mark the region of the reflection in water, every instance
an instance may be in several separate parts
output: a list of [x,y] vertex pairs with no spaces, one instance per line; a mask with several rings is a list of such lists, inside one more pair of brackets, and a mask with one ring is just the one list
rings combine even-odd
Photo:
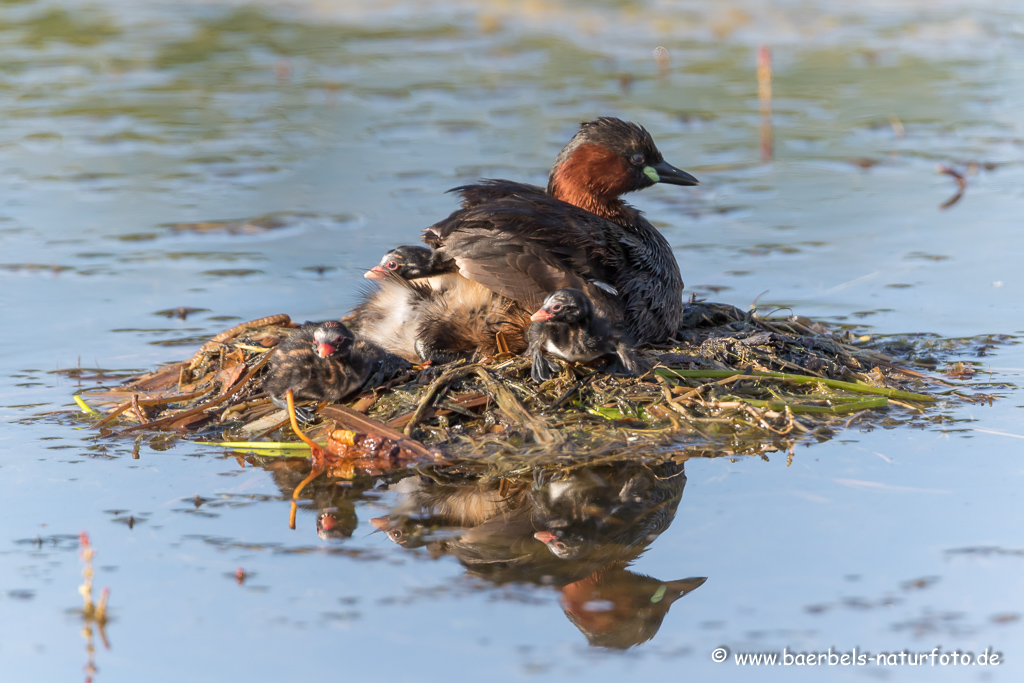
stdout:
[[564,613],[587,638],[590,645],[618,649],[625,649],[648,641],[656,635],[672,603],[706,582],[706,576],[663,582],[655,578],[633,573],[620,566],[615,566],[562,588],[561,602]]
[[347,506],[343,508],[333,507],[324,508],[318,516],[316,527],[318,536],[323,540],[350,538],[357,522],[352,506]]
[[[571,467],[539,466],[531,474],[506,476],[470,474],[463,468],[431,467],[410,476],[399,473],[386,490],[397,495],[387,514],[369,520],[393,542],[406,549],[424,548],[432,557],[453,556],[474,576],[495,584],[527,583],[556,588],[564,615],[596,646],[623,650],[653,639],[672,603],[706,582],[706,576],[666,581],[629,571],[629,567],[673,521],[687,481],[683,464],[670,461],[658,464],[624,461]],[[382,477],[351,481],[319,477],[302,490],[302,498],[312,501],[317,514],[316,529],[320,539],[338,542],[350,538],[358,525],[356,502],[377,499],[376,486],[384,483]],[[268,469],[282,494],[288,498],[310,470],[307,462],[250,456],[250,461]]]
[[389,487],[399,496],[388,515],[370,520],[393,541],[406,548],[424,547],[434,556],[453,555],[474,575],[495,583],[523,582],[554,586],[561,594],[560,601],[566,617],[596,646],[625,649],[652,639],[673,602],[703,584],[706,578],[664,581],[632,572],[627,568],[670,525],[675,515],[686,480],[682,464],[670,462],[658,465],[624,462],[563,470],[545,467],[535,469],[532,480],[447,478],[437,469],[426,475],[407,477]]
[[98,601],[93,601],[92,589],[94,573],[93,562],[96,552],[92,546],[88,534],[82,532],[79,536],[80,556],[84,565],[82,573],[83,583],[78,589],[83,598],[83,606],[81,612],[83,623],[82,635],[86,642],[87,661],[84,667],[86,674],[85,683],[91,683],[98,669],[95,664],[94,626],[105,648],[109,650],[110,646],[105,629],[107,621],[106,607],[109,596],[109,588],[104,588]]
[[[358,524],[354,502],[361,497],[362,491],[358,489],[324,477],[319,477],[311,482],[302,489],[302,497],[307,500],[312,500],[318,510],[316,522],[317,535],[323,540],[343,540],[351,537]],[[251,461],[261,465],[270,471],[275,483],[285,497],[291,499],[294,489],[309,475],[309,468],[306,463],[274,458],[255,458]]]
[[[641,120],[708,181],[698,195],[650,194],[642,205],[686,262],[688,291],[717,292],[743,308],[767,288],[761,306],[788,305],[803,316],[858,316],[871,307],[876,331],[928,330],[949,336],[1006,328],[1007,311],[1022,302],[1013,254],[1019,213],[1021,4],[953,1],[671,3],[643,0],[526,2],[251,3],[244,0],[167,3],[99,1],[1,3],[4,64],[0,166],[5,188],[0,233],[7,328],[3,358],[6,428],[0,581],[6,588],[0,658],[21,670],[17,680],[72,680],[81,670],[81,620],[62,615],[74,602],[72,533],[104,523],[98,564],[116,565],[114,653],[106,653],[93,626],[101,682],[160,661],[166,677],[231,677],[260,680],[286,663],[293,677],[317,677],[341,664],[355,678],[428,678],[438,642],[471,650],[445,617],[467,607],[446,597],[420,611],[370,610],[349,633],[342,663],[335,628],[307,628],[325,607],[320,597],[305,598],[318,568],[345,554],[285,554],[289,538],[371,557],[345,563],[342,586],[361,585],[366,603],[397,590],[395,582],[424,563],[380,573],[382,554],[413,556],[382,537],[346,540],[377,494],[366,484],[315,483],[304,492],[303,534],[278,529],[258,545],[234,541],[242,525],[281,503],[215,496],[233,482],[202,446],[141,438],[130,461],[112,441],[82,442],[67,420],[29,416],[68,403],[69,381],[47,370],[70,365],[147,368],[184,354],[158,347],[273,312],[322,319],[349,309],[364,266],[455,206],[443,190],[485,176],[537,181],[576,122],[603,112]],[[667,579],[741,566],[756,554],[768,609],[739,620],[753,599],[748,575],[716,606],[719,630],[679,629],[697,652],[757,630],[763,650],[800,629],[810,645],[908,643],[919,633],[951,639],[968,621],[980,640],[993,633],[1020,588],[1014,524],[1013,440],[944,426],[933,448],[922,416],[908,430],[849,432],[802,462],[799,497],[760,495],[799,474],[773,465],[729,481],[736,517],[789,517],[793,532],[754,552],[766,523],[734,526],[727,515],[703,521],[693,541],[712,550],[691,567],[668,538],[658,541]],[[541,632],[445,670],[452,683],[495,671],[522,643],[559,659],[549,678],[612,679],[616,671]],[[565,609],[587,634],[611,632],[604,621],[618,614],[596,578],[619,590],[615,573],[640,586],[628,563],[578,578],[559,576]],[[761,40],[775,47],[775,164],[759,165],[754,48]],[[417,510],[406,524],[410,546],[462,542],[479,521],[452,527]],[[852,509],[863,532],[814,552],[815,582],[794,581],[792,555],[849,523]],[[674,635],[673,621],[628,664],[644,676],[671,679],[681,663],[656,652]],[[981,164],[962,200],[945,213],[935,206],[956,189],[935,164],[971,172],[971,160]],[[204,580],[241,564],[269,588],[264,595]],[[948,496],[834,485],[834,476],[952,490]],[[547,530],[572,545],[574,530],[537,526],[518,537],[557,568],[585,562],[558,558],[531,535]],[[101,509],[144,505],[154,501],[148,526],[108,522]],[[952,419],[1009,420],[992,428],[1015,434],[1012,412],[997,404],[985,413],[944,410]],[[158,502],[202,492],[211,501],[180,515]],[[892,349],[930,366],[944,341],[927,337],[920,351]],[[935,572],[945,579],[928,590],[902,589],[898,580]],[[685,662],[692,678],[723,677],[705,656]],[[661,43],[672,53],[667,76],[655,75],[650,50]],[[935,558],[946,543],[1007,551]],[[537,620],[537,609],[505,609],[510,629]],[[153,322],[150,312],[182,307],[211,311]],[[117,372],[76,368],[70,378],[89,385]],[[972,364],[992,363],[981,341],[963,346]],[[902,538],[896,551],[874,541],[874,528]],[[914,445],[894,463],[872,455],[901,449],[909,436]],[[278,217],[283,226],[251,220],[220,222],[241,216]],[[723,460],[702,462],[711,477],[729,468]],[[800,604],[829,605],[825,613],[785,610]],[[416,627],[433,622],[438,638],[424,638]],[[842,599],[854,590],[876,607]],[[245,648],[254,636],[273,647]],[[863,571],[860,585],[842,577]]]
[[633,559],[635,549],[648,544],[668,527],[675,515],[686,481],[682,465],[670,462],[654,470],[644,466],[628,465],[596,468],[584,467],[567,472],[547,473],[537,470],[532,491],[537,525],[540,529],[534,537],[545,543],[553,554],[563,559],[580,559],[596,552],[608,552],[622,555],[622,559]]

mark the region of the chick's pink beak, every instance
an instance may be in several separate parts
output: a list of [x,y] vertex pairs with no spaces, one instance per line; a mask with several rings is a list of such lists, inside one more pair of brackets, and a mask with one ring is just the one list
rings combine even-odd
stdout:
[[534,322],[543,321],[549,320],[554,317],[552,313],[542,308],[533,314],[530,319]]
[[369,270],[364,273],[364,278],[371,279],[381,279],[386,278],[387,272],[382,266],[378,265]]
[[335,353],[336,349],[335,347],[329,344],[318,344],[317,349],[319,356],[325,359]]
[[539,541],[546,544],[556,539],[557,538],[555,534],[549,531],[539,531],[534,534],[534,538]]

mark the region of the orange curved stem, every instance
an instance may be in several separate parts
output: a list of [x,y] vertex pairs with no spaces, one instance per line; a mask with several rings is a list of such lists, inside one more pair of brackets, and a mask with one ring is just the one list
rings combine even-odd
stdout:
[[307,437],[299,427],[295,413],[294,398],[292,390],[287,390],[286,395],[288,413],[292,428],[296,435],[310,447],[312,452],[312,469],[309,475],[299,483],[293,492],[289,521],[289,529],[295,529],[297,506],[296,501],[304,487],[322,473],[324,469],[322,463],[322,451],[319,445]]
[[314,442],[305,435],[303,431],[299,428],[295,412],[293,391],[289,389],[286,393],[286,398],[289,418],[293,430],[299,438],[312,448],[314,457],[320,453],[320,446]]

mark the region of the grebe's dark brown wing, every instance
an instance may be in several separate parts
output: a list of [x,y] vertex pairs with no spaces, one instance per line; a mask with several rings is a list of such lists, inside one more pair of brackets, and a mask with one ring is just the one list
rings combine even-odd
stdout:
[[497,180],[455,189],[464,197],[463,208],[424,231],[424,241],[433,246],[445,257],[455,261],[462,275],[505,297],[531,305],[538,304],[549,292],[564,288],[593,289],[591,282],[612,282],[615,267],[623,260],[620,246],[614,238],[621,228],[600,217],[550,196],[535,186]]
[[534,185],[502,179],[484,179],[476,183],[460,186],[450,189],[448,193],[460,195],[463,209],[498,200],[509,198],[516,198],[528,201],[542,201],[553,197],[544,188]]
[[446,218],[423,230],[423,241],[435,249],[445,244],[452,233],[462,227],[472,209],[489,205],[495,202],[517,203],[522,207],[529,207],[531,202],[546,202],[550,197],[544,189],[537,186],[505,180],[489,179],[473,184],[456,187],[447,192],[461,196],[461,207]]
[[458,231],[446,251],[456,263],[463,276],[488,288],[504,297],[532,306],[542,301],[548,292],[567,287],[585,288],[585,280],[564,265],[566,261],[574,261],[573,255],[554,254],[541,243],[523,240],[515,236],[488,230],[470,230],[463,233]]

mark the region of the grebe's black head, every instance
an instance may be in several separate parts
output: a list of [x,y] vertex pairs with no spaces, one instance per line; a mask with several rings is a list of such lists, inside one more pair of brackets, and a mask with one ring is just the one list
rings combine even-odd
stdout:
[[586,322],[591,316],[593,312],[592,304],[584,292],[576,289],[567,288],[553,292],[547,296],[541,308],[530,317],[532,322],[559,322],[571,324]]
[[378,265],[365,273],[364,277],[370,279],[383,279],[392,274],[407,280],[412,280],[429,276],[435,274],[432,264],[433,250],[426,247],[416,246],[400,246],[386,253]]
[[582,205],[571,197],[582,193],[609,199],[659,183],[688,186],[700,184],[695,177],[665,161],[649,133],[640,125],[611,117],[602,117],[582,124],[579,131],[557,157],[549,178],[548,193],[572,203]]
[[313,336],[314,340],[313,347],[321,358],[330,358],[341,359],[347,357],[351,349],[354,338],[351,332],[341,323],[337,321],[327,321],[318,325],[314,330]]

